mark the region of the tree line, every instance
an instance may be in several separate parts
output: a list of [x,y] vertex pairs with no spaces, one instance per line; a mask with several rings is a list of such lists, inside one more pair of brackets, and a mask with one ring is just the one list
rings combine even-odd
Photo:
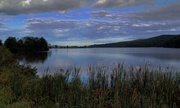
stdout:
[[[4,45],[4,46],[10,50],[12,52],[32,52],[43,51],[47,51],[49,50],[48,46],[48,42],[42,37],[41,38],[35,37],[24,37],[20,39],[18,39],[14,37],[9,37],[5,40]],[[0,41],[0,45],[2,45],[2,41]]]
[[159,36],[153,37],[146,39],[140,39],[136,40],[128,41],[113,43],[105,44],[95,45],[89,46],[92,47],[158,47],[173,48],[180,48],[180,35],[161,35]]

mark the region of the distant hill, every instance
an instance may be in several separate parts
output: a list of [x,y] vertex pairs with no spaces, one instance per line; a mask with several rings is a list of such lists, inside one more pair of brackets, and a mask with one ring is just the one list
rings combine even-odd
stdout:
[[130,41],[119,42],[115,43],[104,44],[94,45],[89,46],[92,47],[160,47],[175,48],[180,48],[180,35],[162,35],[158,36],[150,38],[145,39],[141,39]]

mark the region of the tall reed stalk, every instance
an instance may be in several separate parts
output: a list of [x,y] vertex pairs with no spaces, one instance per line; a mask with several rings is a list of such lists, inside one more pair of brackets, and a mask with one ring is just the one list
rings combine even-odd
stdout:
[[148,65],[137,67],[132,66],[127,69],[123,64],[118,64],[110,68],[106,66],[92,66],[88,67],[87,72],[87,82],[81,79],[81,68],[77,67],[72,68],[68,69],[62,69],[57,73],[53,75],[49,74],[49,70],[40,78],[33,78],[27,79],[21,75],[10,77],[10,89],[15,97],[13,101],[27,101],[31,107],[35,107],[68,108],[66,107],[90,108],[94,107],[101,108],[128,108],[130,107],[135,108],[139,107],[146,108],[176,108],[180,107],[180,72],[176,72],[172,69],[168,70],[168,69],[163,70],[161,67],[158,69],[153,69]]

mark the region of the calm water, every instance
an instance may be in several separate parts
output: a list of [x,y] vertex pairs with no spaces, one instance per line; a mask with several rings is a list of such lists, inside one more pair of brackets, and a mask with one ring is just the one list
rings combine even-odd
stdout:
[[57,73],[60,68],[77,67],[81,67],[83,72],[84,71],[88,69],[86,68],[89,66],[105,65],[110,67],[118,63],[124,63],[126,67],[128,67],[132,65],[134,66],[138,66],[142,65],[146,63],[150,64],[154,67],[158,67],[156,66],[161,65],[163,67],[173,67],[177,70],[180,71],[180,49],[159,48],[84,48],[86,49],[80,48],[82,49],[52,49],[48,52],[28,54],[24,56],[22,60],[19,62],[22,64],[24,63],[32,65],[33,67],[37,67],[38,71],[38,74],[41,75],[43,74],[45,69],[49,68],[51,73]]

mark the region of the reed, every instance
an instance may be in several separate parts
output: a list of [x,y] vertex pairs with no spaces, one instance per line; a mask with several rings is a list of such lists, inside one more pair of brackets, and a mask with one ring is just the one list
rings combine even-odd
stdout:
[[[8,97],[12,99],[1,100],[0,104],[5,105],[18,105],[22,103],[30,107],[42,107],[61,108],[72,107],[89,108],[94,107],[101,108],[105,107],[110,108],[120,108],[135,107],[150,108],[154,107],[159,108],[176,108],[180,107],[180,72],[176,72],[171,69],[165,69],[165,70],[160,67],[157,69],[150,68],[148,65],[137,67],[132,66],[127,69],[123,64],[118,64],[110,68],[106,66],[89,66],[87,70],[87,80],[82,80],[80,72],[81,72],[81,68],[77,67],[66,69],[60,69],[60,71],[53,75],[49,74],[48,68],[45,73],[41,78],[37,77],[29,77],[24,74],[23,70],[17,70],[14,74],[13,71],[15,70],[10,70],[12,71],[8,78],[8,85],[6,86],[9,91]],[[1,92],[5,89],[5,85],[0,88],[0,93],[3,94],[3,92]]]

